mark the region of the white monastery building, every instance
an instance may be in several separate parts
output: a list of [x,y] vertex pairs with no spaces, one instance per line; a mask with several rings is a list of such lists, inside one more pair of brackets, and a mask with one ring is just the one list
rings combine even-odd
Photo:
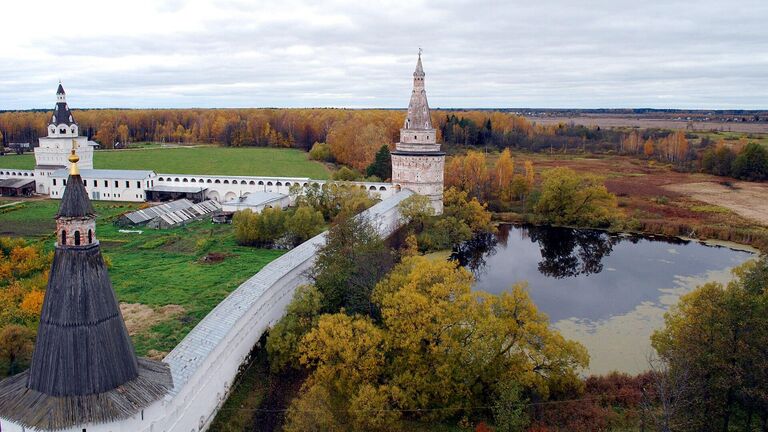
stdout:
[[[161,362],[137,357],[125,326],[100,249],[92,200],[142,201],[150,194],[183,194],[189,192],[234,206],[283,205],[278,196],[294,186],[319,187],[324,181],[299,178],[159,174],[146,170],[99,170],[92,167],[93,148],[78,133],[77,125],[70,113],[60,85],[48,137],[40,139],[41,151],[35,151],[38,167],[35,171],[0,169],[0,178],[34,178],[41,192],[62,200],[56,216],[56,245],[30,370],[0,381],[0,432],[54,431],[79,432],[206,432],[232,389],[238,372],[265,331],[281,319],[297,287],[308,282],[308,271],[313,268],[318,248],[325,244],[326,233],[319,234],[272,261],[218,304]],[[388,237],[403,224],[399,204],[416,193],[428,196],[437,211],[442,211],[443,166],[445,156],[435,138],[424,88],[424,74],[419,54],[408,112],[396,151],[392,153],[393,183],[355,182],[350,186],[363,188],[383,200],[363,213],[381,237]],[[69,170],[61,170],[70,162]]]
[[93,149],[96,144],[85,137],[79,135],[79,128],[66,102],[66,94],[60,82],[56,93],[57,101],[47,129],[48,136],[39,138],[39,146],[34,149],[36,164],[34,175],[37,180],[37,192],[41,194],[50,194],[51,190],[48,178],[52,176],[55,171],[67,168],[69,154],[74,142],[77,148],[80,159],[80,166],[85,169],[93,169]]

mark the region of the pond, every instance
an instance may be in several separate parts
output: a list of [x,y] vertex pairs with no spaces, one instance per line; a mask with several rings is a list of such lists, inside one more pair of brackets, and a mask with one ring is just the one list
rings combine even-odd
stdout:
[[663,326],[663,315],[683,294],[708,281],[726,282],[731,279],[730,269],[756,256],[753,252],[674,238],[609,233],[597,230],[505,224],[498,227],[498,234],[482,236],[459,247],[452,256],[476,275],[475,289],[497,294],[508,289],[516,282],[527,281],[529,293],[539,310],[547,314],[553,324],[565,337],[581,342],[589,350],[591,361],[587,373],[603,374],[615,370],[630,373],[636,373],[647,369],[648,359],[653,352],[650,342],[651,332]]

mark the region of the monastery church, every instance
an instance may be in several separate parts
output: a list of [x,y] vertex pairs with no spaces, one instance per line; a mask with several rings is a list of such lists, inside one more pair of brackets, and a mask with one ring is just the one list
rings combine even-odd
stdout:
[[[323,181],[301,178],[158,174],[151,171],[93,169],[93,144],[79,134],[78,126],[68,107],[63,87],[59,85],[56,105],[45,137],[34,151],[37,165],[34,171],[0,169],[1,178],[34,178],[37,192],[61,200],[56,217],[56,244],[30,369],[0,382],[0,431],[147,432],[193,432],[207,430],[230,391],[240,367],[264,332],[282,317],[296,287],[307,282],[307,271],[313,267],[317,248],[324,244],[326,233],[322,233],[273,260],[216,306],[161,362],[137,357],[130,339],[100,249],[92,200],[141,201],[161,193],[196,193],[210,199],[231,199],[237,194],[279,193],[296,184],[304,186]],[[354,182],[383,200],[364,212],[382,237],[388,237],[403,224],[398,205],[413,194],[427,195],[438,213],[442,211],[444,156],[432,125],[424,83],[425,76],[419,54],[408,111],[396,149],[392,154],[392,183]]]

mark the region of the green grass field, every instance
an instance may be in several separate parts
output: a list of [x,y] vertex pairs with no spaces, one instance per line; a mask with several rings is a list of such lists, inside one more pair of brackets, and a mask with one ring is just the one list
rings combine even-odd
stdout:
[[[144,169],[153,170],[159,173],[182,174],[217,174],[308,177],[318,179],[328,179],[329,172],[325,165],[308,159],[308,153],[293,149],[259,148],[190,147],[157,148],[97,151],[94,156],[94,167],[100,169]],[[35,164],[33,154],[7,155],[0,158],[0,168],[33,169]]]
[[[238,246],[235,242],[231,225],[214,225],[207,219],[169,230],[150,230],[142,229],[142,233],[122,233],[112,223],[117,216],[139,206],[133,203],[93,202],[97,217],[97,237],[100,241],[103,254],[111,261],[110,276],[120,302],[144,304],[154,309],[168,305],[178,305],[184,308],[183,314],[161,321],[133,337],[134,344],[139,355],[146,355],[151,349],[167,353],[211,310],[231,292],[265,265],[285,252]],[[22,236],[28,239],[41,242],[49,249],[53,248],[54,215],[60,203],[56,200],[28,200],[18,206],[0,208],[0,236]],[[218,254],[220,261],[205,263],[200,259],[211,254]],[[0,199],[0,205],[13,201]]]

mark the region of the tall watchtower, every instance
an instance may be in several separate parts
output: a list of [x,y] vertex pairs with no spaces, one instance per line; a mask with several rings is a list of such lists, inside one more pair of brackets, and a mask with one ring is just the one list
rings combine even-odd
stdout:
[[428,196],[437,214],[441,214],[443,209],[443,193],[445,154],[436,139],[436,131],[432,125],[426,93],[424,80],[425,76],[423,69],[420,49],[416,68],[413,74],[413,88],[404,125],[400,132],[400,140],[396,145],[396,150],[392,152],[392,182],[402,188],[406,188],[422,195]]

